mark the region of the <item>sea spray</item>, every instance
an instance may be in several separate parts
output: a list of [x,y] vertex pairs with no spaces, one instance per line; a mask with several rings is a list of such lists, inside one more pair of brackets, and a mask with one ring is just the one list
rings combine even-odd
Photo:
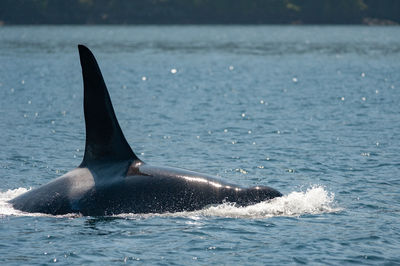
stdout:
[[258,218],[278,216],[299,216],[305,214],[318,214],[339,211],[340,209],[334,206],[334,193],[329,193],[323,186],[312,186],[304,192],[297,192],[295,191],[281,197],[244,207],[236,206],[233,204],[227,203],[216,206],[213,206],[203,210],[199,211],[200,214],[208,216],[216,216],[240,218]]

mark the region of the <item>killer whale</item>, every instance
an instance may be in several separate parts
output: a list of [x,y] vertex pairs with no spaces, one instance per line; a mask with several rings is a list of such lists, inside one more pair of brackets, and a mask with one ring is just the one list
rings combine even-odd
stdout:
[[104,79],[94,56],[88,48],[82,45],[78,45],[83,78],[84,94],[84,112],[86,132],[85,152],[81,164],[76,168],[46,184],[31,190],[9,201],[15,209],[26,212],[59,215],[71,213],[79,213],[86,216],[101,216],[125,213],[158,213],[199,210],[210,204],[219,204],[225,202],[233,202],[239,205],[244,206],[282,196],[280,192],[272,188],[264,186],[245,188],[223,182],[211,176],[177,168],[152,166],[139,159],[128,144],[117,120]]

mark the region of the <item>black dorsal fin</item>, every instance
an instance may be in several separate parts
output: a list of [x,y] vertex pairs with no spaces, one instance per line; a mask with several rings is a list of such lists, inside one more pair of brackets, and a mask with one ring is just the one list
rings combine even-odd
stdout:
[[81,166],[86,166],[93,163],[114,161],[138,160],[138,158],[134,153],[125,138],[120,127],[113,108],[107,88],[104,81],[99,67],[94,56],[88,48],[83,45],[78,45],[84,85],[84,111],[86,130],[86,140],[84,157]]

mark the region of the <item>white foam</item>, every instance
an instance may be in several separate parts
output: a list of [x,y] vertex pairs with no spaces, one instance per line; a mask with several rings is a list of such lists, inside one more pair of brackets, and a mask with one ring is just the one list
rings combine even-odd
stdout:
[[8,190],[2,193],[0,190],[0,217],[11,215],[24,215],[22,214],[24,213],[14,209],[11,204],[10,205],[7,201],[12,199],[30,190],[31,189],[21,188],[16,188],[18,189]]
[[303,192],[292,192],[288,195],[245,207],[238,207],[228,203],[216,206],[210,207],[201,211],[204,215],[240,218],[266,218],[276,216],[288,216],[290,217],[308,214],[317,214],[335,212],[340,211],[340,208],[335,207],[334,198],[334,193],[329,193],[323,186],[314,186]]
[[[199,211],[158,214],[123,214],[117,215],[117,217],[130,218],[145,218],[157,216],[166,217],[189,217],[196,220],[202,217],[219,217],[242,218],[267,218],[277,216],[295,217],[307,214],[316,214],[336,212],[343,210],[336,206],[334,199],[334,193],[328,192],[323,186],[315,185],[304,191],[297,192],[295,191],[281,197],[244,207],[237,206],[232,203],[226,203],[208,207]],[[25,213],[14,209],[7,201],[22,194],[29,190],[25,188],[19,188],[12,190],[8,190],[4,192],[0,192],[0,217],[12,215],[19,216],[48,216],[50,215]],[[78,217],[73,214],[71,215],[56,216],[59,217]]]

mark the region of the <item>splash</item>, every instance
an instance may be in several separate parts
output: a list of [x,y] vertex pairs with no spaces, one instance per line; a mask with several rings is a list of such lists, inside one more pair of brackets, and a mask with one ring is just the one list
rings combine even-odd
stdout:
[[277,216],[287,216],[291,217],[295,216],[299,216],[307,214],[317,214],[335,212],[342,210],[335,206],[334,197],[334,193],[329,193],[323,186],[313,186],[304,192],[292,192],[288,195],[245,207],[238,207],[231,203],[226,203],[221,205],[215,206],[199,211],[202,215],[213,216],[218,216],[238,218],[265,218]]
[[18,189],[8,190],[2,193],[0,190],[0,218],[10,215],[23,215],[23,212],[14,209],[7,201],[20,195],[30,190],[31,189],[21,188],[16,188]]
[[[159,217],[189,217],[193,218],[206,217],[252,218],[268,218],[276,216],[281,216],[294,217],[309,214],[316,214],[336,212],[343,210],[335,206],[334,193],[330,193],[322,186],[315,185],[302,192],[295,191],[281,197],[244,207],[237,206],[233,203],[226,203],[214,206],[211,206],[201,210],[189,212],[183,212],[159,214],[124,214],[116,215],[116,217],[127,218],[146,218],[158,216]],[[7,201],[26,192],[31,189],[21,188],[12,190],[8,190],[4,192],[0,192],[0,218],[11,215],[16,216],[50,216],[52,215],[26,213],[14,209]],[[80,217],[80,215],[72,214],[62,215],[56,217],[70,217],[68,218]]]

